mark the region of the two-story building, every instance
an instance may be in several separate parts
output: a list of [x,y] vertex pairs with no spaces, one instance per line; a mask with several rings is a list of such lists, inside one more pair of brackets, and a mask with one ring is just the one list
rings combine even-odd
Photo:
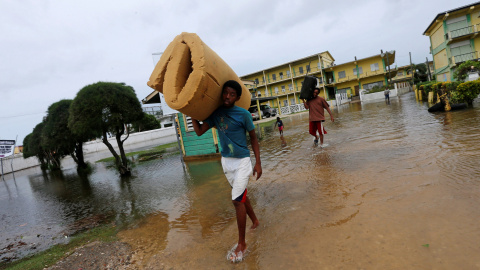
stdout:
[[307,74],[317,77],[317,85],[321,90],[319,94],[327,100],[335,100],[337,94],[344,94],[349,97],[358,96],[360,89],[370,89],[376,86],[380,86],[387,85],[395,75],[396,71],[389,68],[395,61],[395,51],[384,52],[370,57],[359,59],[338,65],[334,64],[335,58],[327,51],[320,53],[286,63],[249,74],[240,77],[242,80],[255,82],[251,85],[246,85],[253,98],[269,97],[274,98],[267,102],[270,106],[278,108],[281,113],[287,113],[304,109],[299,96],[304,79]]
[[434,68],[437,81],[453,81],[453,72],[456,66],[468,60],[476,60],[479,58],[480,44],[480,36],[478,35],[480,31],[480,1],[472,4],[439,13],[432,21],[423,34],[429,37],[430,41],[430,51],[433,56]]
[[345,94],[349,97],[358,97],[360,89],[368,90],[376,86],[380,87],[389,84],[391,80],[396,74],[396,70],[389,67],[395,62],[395,51],[385,52],[382,51],[380,54],[360,59],[355,58],[354,61],[344,63],[324,68],[324,72],[326,80],[325,86],[329,93],[341,94]]
[[[297,104],[300,102],[299,95],[305,75],[313,75],[319,78],[319,84],[323,83],[322,78],[323,78],[322,67],[333,65],[334,59],[328,51],[324,52],[299,59],[283,64],[242,76],[241,79],[245,81],[253,81],[254,85],[247,85],[248,88],[253,98],[260,97],[274,97],[270,106],[281,108]],[[325,92],[320,94],[325,97]]]

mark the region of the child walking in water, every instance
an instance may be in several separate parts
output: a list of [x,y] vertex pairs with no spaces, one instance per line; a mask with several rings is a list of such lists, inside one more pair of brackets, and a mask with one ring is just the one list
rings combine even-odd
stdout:
[[284,127],[282,119],[281,121],[279,116],[278,118],[277,116],[277,120],[275,124],[275,129],[278,126],[279,131],[280,135],[283,135],[283,131]]

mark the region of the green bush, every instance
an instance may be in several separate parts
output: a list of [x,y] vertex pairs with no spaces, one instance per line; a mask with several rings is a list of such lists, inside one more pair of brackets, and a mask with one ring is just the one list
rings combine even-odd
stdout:
[[458,81],[464,81],[467,77],[468,73],[472,66],[476,69],[479,70],[480,70],[480,62],[476,61],[468,60],[459,65],[455,70],[453,74],[453,78]]
[[477,98],[480,93],[480,80],[475,80],[477,81],[470,81],[462,83],[461,83],[457,86],[455,91],[452,91],[451,96],[451,102],[454,103],[466,103],[470,105],[472,104],[474,99]]

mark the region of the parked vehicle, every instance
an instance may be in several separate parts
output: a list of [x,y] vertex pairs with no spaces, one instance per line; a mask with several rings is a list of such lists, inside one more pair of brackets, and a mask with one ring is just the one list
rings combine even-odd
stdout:
[[[259,116],[257,107],[255,106],[256,107],[251,107],[247,110],[249,111],[251,115],[253,120],[259,120]],[[264,113],[262,111],[261,114],[262,118],[264,117]]]
[[260,105],[260,108],[263,113],[262,118],[263,116],[263,115],[268,118],[268,117],[275,116],[276,116],[277,112],[276,113],[276,109],[272,108],[268,105]]

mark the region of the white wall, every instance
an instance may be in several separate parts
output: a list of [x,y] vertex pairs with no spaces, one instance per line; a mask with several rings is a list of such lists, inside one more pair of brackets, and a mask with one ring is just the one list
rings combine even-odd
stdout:
[[[360,92],[360,98],[362,102],[385,100],[385,96],[383,91],[369,94],[362,94],[365,92],[361,91]],[[397,84],[395,84],[395,89],[391,90],[390,91],[390,98],[393,97],[404,94],[412,90],[411,87],[397,88]]]
[[[177,141],[174,127],[164,128],[130,134],[129,138],[125,141],[124,146],[126,148],[137,148],[155,145],[159,145],[166,144]],[[89,142],[84,143],[83,148],[85,154],[102,151],[106,151],[108,150],[107,146],[103,143],[101,139],[97,139],[97,140]],[[117,143],[115,137],[107,139],[110,143],[116,149],[118,149]],[[126,136],[122,136],[123,140]]]
[[[146,147],[151,147],[171,143],[177,141],[174,127],[168,127],[154,130],[130,134],[129,138],[124,143],[124,149],[136,149]],[[36,157],[32,157],[24,159],[22,154],[16,154],[13,159],[13,170],[17,171],[40,165]],[[99,139],[94,141],[84,143],[83,148],[85,157],[86,155],[95,153],[108,151],[108,147]],[[12,157],[3,160],[3,170],[5,174],[10,173],[12,170],[11,165]],[[118,147],[114,136],[108,140],[117,151]],[[63,159],[68,162],[72,158],[68,156]],[[122,135],[122,139],[126,138]],[[62,159],[62,164],[64,163]]]

